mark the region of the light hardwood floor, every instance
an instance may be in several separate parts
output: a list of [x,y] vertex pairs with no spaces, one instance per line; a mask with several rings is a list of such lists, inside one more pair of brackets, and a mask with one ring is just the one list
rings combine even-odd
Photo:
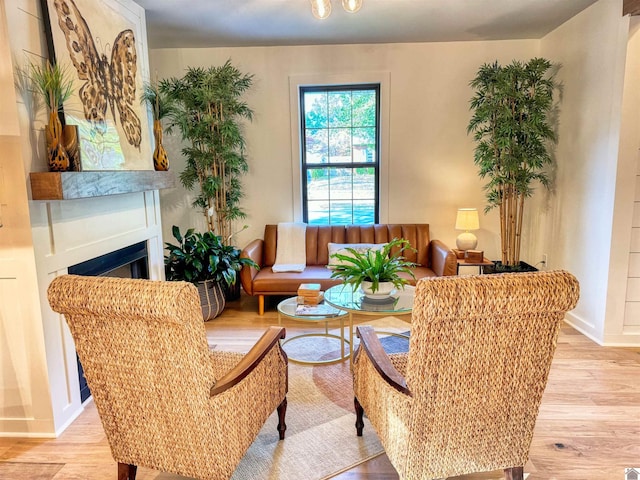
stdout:
[[[640,467],[640,349],[600,347],[568,326],[564,326],[540,411],[530,453],[530,460],[525,467],[529,480],[624,480],[624,467]],[[112,480],[116,478],[116,468],[109,451],[95,408],[90,403],[76,421],[56,440],[0,438],[0,477],[4,480]],[[244,296],[240,301],[231,302],[221,317],[206,324],[208,339],[222,349],[246,351],[269,325],[278,324],[274,301],[268,302],[264,317],[257,316],[257,299]],[[391,480],[399,478],[384,454],[334,478],[341,480]],[[468,480],[501,479],[501,471],[457,477]],[[309,327],[294,321],[284,321],[290,335],[310,331]],[[141,469],[138,476],[140,480],[168,478],[157,472]]]

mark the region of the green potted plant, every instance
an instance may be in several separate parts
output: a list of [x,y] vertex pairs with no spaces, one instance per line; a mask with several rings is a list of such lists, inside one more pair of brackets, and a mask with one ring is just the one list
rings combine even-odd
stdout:
[[153,156],[154,168],[157,171],[167,171],[169,168],[168,156],[162,142],[163,138],[163,131],[162,120],[170,116],[173,111],[173,106],[170,100],[159,88],[157,84],[145,83],[141,97],[141,103],[147,105],[150,109],[152,114],[155,145]]
[[181,183],[189,190],[199,189],[192,205],[203,212],[208,230],[226,239],[231,237],[233,230],[232,222],[247,217],[239,205],[243,195],[240,177],[249,170],[244,150],[245,142],[242,130],[242,120],[252,120],[253,112],[242,99],[242,95],[251,87],[253,76],[242,73],[228,60],[223,66],[204,68],[190,67],[182,78],[171,78],[160,81],[160,91],[174,103],[174,110],[171,114],[168,131],[177,126],[184,141],[189,143],[181,150],[186,159],[186,165],[180,176]]
[[[41,96],[49,111],[49,117],[45,132],[47,144],[47,163],[50,171],[67,171],[72,167],[66,145],[77,145],[77,137],[75,133],[75,128],[63,128],[60,116],[64,102],[68,100],[73,93],[73,81],[68,71],[57,63],[52,64],[47,61],[46,65],[29,64],[28,68],[20,73],[29,81],[33,90]],[[65,134],[72,138],[65,139]]]
[[330,278],[338,278],[351,285],[354,291],[361,287],[365,294],[376,294],[381,295],[390,293],[394,287],[399,289],[410,282],[399,274],[406,274],[415,280],[415,276],[411,270],[416,264],[405,260],[402,254],[405,250],[414,250],[409,241],[405,239],[394,238],[381,249],[368,249],[362,250],[349,247],[345,248],[348,254],[336,253],[332,255],[330,259],[338,261],[328,266],[334,270]]
[[179,244],[165,243],[165,248],[168,252],[164,258],[166,279],[172,281],[185,281],[193,283],[197,286],[201,297],[203,308],[203,316],[205,321],[214,318],[221,313],[225,305],[224,289],[229,288],[237,283],[238,273],[243,265],[257,266],[251,259],[240,258],[239,253],[235,247],[224,244],[221,237],[209,231],[202,233],[197,232],[193,229],[188,229],[183,236],[178,227],[173,225],[172,234]]
[[512,271],[533,268],[520,261],[521,236],[525,199],[533,194],[536,181],[547,189],[550,185],[550,179],[545,169],[552,164],[551,149],[556,140],[551,117],[554,106],[554,94],[557,87],[553,74],[553,64],[544,58],[534,58],[525,63],[517,61],[503,67],[497,62],[482,65],[470,84],[476,91],[469,104],[473,113],[467,129],[467,133],[473,133],[476,143],[474,162],[479,168],[479,177],[489,179],[485,186],[487,203],[485,213],[494,208],[499,208],[501,236],[501,261],[497,262],[496,270]]

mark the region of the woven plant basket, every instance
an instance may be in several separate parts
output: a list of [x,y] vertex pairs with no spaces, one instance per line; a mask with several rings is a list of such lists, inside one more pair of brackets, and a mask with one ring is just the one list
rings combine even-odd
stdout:
[[212,320],[222,313],[225,307],[225,297],[221,286],[219,283],[212,280],[208,280],[203,282],[199,282],[197,286],[201,301],[202,312],[204,321]]
[[234,285],[230,286],[223,284],[222,287],[226,301],[234,301],[240,299],[241,295],[241,291],[240,286],[241,288],[239,278]]

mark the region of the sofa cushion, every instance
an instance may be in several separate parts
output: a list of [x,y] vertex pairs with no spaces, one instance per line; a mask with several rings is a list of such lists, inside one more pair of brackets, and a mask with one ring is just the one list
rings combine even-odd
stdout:
[[[269,269],[260,270],[253,281],[254,294],[279,295],[287,295],[294,294],[301,283],[320,283],[321,290],[325,291],[332,286],[343,283],[340,279],[330,279],[332,271],[324,266],[307,266],[303,272],[299,273],[292,272],[274,273]],[[418,266],[412,269],[417,280],[421,278],[435,276],[435,274],[430,268]],[[400,275],[410,281],[410,285],[416,282],[408,275],[402,274]]]
[[273,273],[270,268],[263,269],[258,272],[253,281],[253,291],[262,294],[290,294],[297,291],[298,286],[302,283],[320,283],[322,290],[341,283],[340,279],[330,279],[332,271],[328,269],[324,266],[307,266],[303,272],[299,273],[293,272]]
[[369,250],[382,250],[387,243],[373,244],[375,243],[358,243],[352,244],[328,243],[328,266],[330,269],[332,265],[343,265],[347,263],[346,261],[331,257],[335,254],[339,254],[353,258],[353,253],[346,249],[349,247],[359,253],[363,253]]

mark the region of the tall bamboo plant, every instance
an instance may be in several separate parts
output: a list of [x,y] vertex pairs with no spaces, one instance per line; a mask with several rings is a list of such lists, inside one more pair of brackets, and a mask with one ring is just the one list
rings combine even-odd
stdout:
[[476,90],[469,104],[473,114],[467,129],[468,134],[473,133],[476,143],[474,162],[479,168],[479,176],[489,180],[485,186],[487,203],[485,213],[497,207],[500,214],[502,265],[513,268],[520,265],[521,238],[525,199],[533,194],[535,181],[549,189],[550,181],[546,168],[552,163],[551,150],[556,139],[550,116],[554,107],[554,94],[557,89],[551,62],[542,58],[534,58],[525,63],[517,61],[503,67],[497,62],[482,65],[469,85]]
[[160,91],[168,96],[174,103],[174,111],[170,114],[169,128],[178,127],[183,139],[190,143],[181,150],[188,162],[180,175],[181,183],[190,191],[198,186],[199,192],[192,205],[202,210],[208,229],[228,241],[233,234],[233,221],[247,217],[239,205],[243,195],[240,177],[249,170],[245,154],[245,142],[242,130],[242,120],[252,120],[253,112],[241,97],[252,86],[253,75],[243,74],[228,60],[224,65],[207,68],[190,67],[182,78],[171,78],[160,81]]

